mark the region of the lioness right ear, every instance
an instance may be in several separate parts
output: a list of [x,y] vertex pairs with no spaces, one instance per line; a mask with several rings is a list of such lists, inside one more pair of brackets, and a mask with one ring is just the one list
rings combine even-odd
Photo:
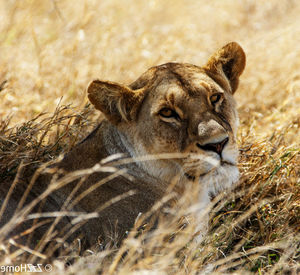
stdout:
[[144,89],[133,90],[126,86],[117,83],[97,80],[93,80],[89,85],[87,90],[89,99],[96,109],[100,110],[106,117],[110,121],[115,124],[117,124],[122,121],[130,121],[134,120],[140,105],[144,97]]
[[222,48],[210,57],[205,67],[204,68],[209,75],[218,83],[222,85],[222,84],[226,86],[226,83],[224,83],[224,76],[228,81],[230,88],[231,92],[234,93],[238,86],[239,81],[239,77],[242,73],[245,67],[246,62],[246,58],[245,54],[243,50],[239,44],[235,42],[231,42]]

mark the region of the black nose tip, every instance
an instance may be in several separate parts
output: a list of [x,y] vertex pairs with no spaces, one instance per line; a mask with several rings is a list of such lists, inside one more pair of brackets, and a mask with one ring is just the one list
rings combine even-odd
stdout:
[[211,143],[203,145],[202,145],[198,143],[197,142],[197,147],[198,147],[203,150],[212,151],[213,151],[219,154],[220,156],[222,152],[229,139],[228,137],[226,138],[222,141],[218,143]]

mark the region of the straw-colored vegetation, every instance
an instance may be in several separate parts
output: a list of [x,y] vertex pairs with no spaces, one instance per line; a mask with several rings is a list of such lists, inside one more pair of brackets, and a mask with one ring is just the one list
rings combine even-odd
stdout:
[[[96,114],[87,104],[85,89],[91,79],[98,78],[127,83],[131,82],[150,66],[170,61],[186,62],[200,65],[204,63],[209,55],[228,42],[237,40],[243,47],[247,56],[246,70],[241,79],[240,87],[236,94],[241,125],[238,137],[241,155],[239,165],[241,176],[240,183],[234,192],[215,198],[211,206],[210,232],[201,245],[192,242],[192,226],[180,227],[178,221],[184,216],[190,196],[183,196],[167,220],[162,220],[156,231],[136,237],[133,230],[120,249],[113,248],[85,257],[79,255],[79,249],[69,253],[68,260],[75,263],[66,270],[71,274],[107,274],[201,274],[205,272],[219,274],[229,273],[242,274],[252,273],[263,274],[299,274],[300,212],[300,137],[299,133],[300,109],[300,1],[226,0],[220,1],[188,0],[112,1],[82,0],[75,1],[35,0],[0,0],[0,184],[9,182],[17,187],[20,176],[31,173],[44,162],[55,159],[59,154],[68,150],[91,130],[97,121]],[[0,229],[0,265],[15,264],[22,262],[48,263],[47,255],[38,250],[32,251],[18,244],[18,239],[7,238],[14,222],[7,227]],[[54,274],[66,274],[63,262],[66,258],[52,260]]]

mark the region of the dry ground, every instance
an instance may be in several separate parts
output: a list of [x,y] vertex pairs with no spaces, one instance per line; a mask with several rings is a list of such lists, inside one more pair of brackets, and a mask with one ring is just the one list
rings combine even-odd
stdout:
[[[242,178],[234,195],[219,199],[211,215],[211,233],[201,246],[188,242],[188,229],[182,229],[171,243],[165,241],[166,237],[174,234],[175,224],[162,225],[146,244],[143,239],[130,238],[119,251],[109,251],[82,259],[69,269],[70,274],[97,274],[102,270],[104,274],[149,274],[146,270],[152,270],[154,274],[198,274],[205,267],[208,273],[222,274],[226,272],[268,274],[295,274],[300,271],[299,263],[300,221],[300,184],[299,180],[300,146],[299,124],[300,119],[300,2],[295,0],[245,1],[224,0],[216,1],[142,0],[112,1],[80,0],[76,1],[26,0],[0,0],[0,179],[8,176],[13,178],[21,161],[43,161],[48,160],[67,150],[93,127],[96,117],[92,109],[86,106],[85,88],[91,79],[98,78],[127,83],[131,82],[150,66],[171,61],[187,62],[201,66],[212,52],[230,41],[237,41],[242,45],[247,55],[247,64],[236,98],[238,103],[241,123],[239,142],[241,150],[240,167]],[[5,239],[2,235],[1,264],[15,262],[23,250],[19,249],[19,253],[11,254]],[[32,121],[41,112],[53,112],[59,104],[72,104],[73,108],[60,107],[53,115],[43,115]],[[58,260],[55,265],[57,274],[62,274],[64,268]]]

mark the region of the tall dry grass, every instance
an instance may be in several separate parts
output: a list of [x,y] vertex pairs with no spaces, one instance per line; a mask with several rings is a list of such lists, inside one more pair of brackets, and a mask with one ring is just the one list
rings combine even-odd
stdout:
[[[201,245],[192,241],[192,226],[178,227],[178,219],[186,214],[188,201],[184,195],[174,210],[170,209],[170,219],[161,222],[157,230],[134,238],[134,230],[119,250],[112,248],[85,258],[71,252],[69,258],[80,259],[66,271],[61,261],[54,261],[55,273],[86,274],[179,274],[223,273],[294,274],[299,273],[300,211],[299,171],[300,73],[300,5],[297,0],[283,1],[235,1],[231,0],[215,1],[141,1],[85,1],[25,0],[21,1],[1,0],[0,5],[0,175],[1,181],[14,181],[20,165],[34,163],[34,168],[68,150],[91,130],[96,120],[95,114],[86,104],[85,89],[89,81],[98,78],[127,83],[134,80],[150,66],[171,61],[187,62],[199,65],[203,64],[212,52],[230,41],[238,41],[243,47],[247,55],[247,64],[236,98],[239,108],[241,126],[238,136],[241,154],[239,165],[242,177],[239,185],[233,193],[220,196],[212,203],[210,232]],[[21,261],[25,247],[17,247],[2,235],[1,264]],[[61,107],[55,111],[59,102],[63,104],[71,104],[77,108]],[[38,261],[45,262],[41,255],[34,255]],[[39,115],[43,111],[51,114]]]

